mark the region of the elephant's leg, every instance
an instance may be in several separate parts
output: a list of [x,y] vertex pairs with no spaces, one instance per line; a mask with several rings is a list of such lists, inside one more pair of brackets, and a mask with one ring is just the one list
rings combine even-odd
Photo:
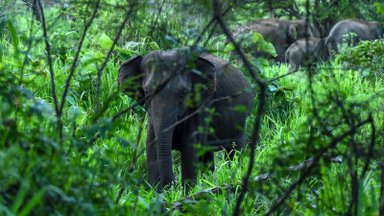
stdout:
[[147,130],[146,150],[147,157],[148,173],[148,180],[149,184],[153,187],[157,185],[160,182],[157,155],[155,139],[154,133],[153,129],[151,125],[148,125]]
[[191,148],[183,148],[182,153],[181,151],[182,169],[182,181],[184,186],[193,186],[196,180],[196,163],[198,162],[196,154],[192,146]]
[[[210,135],[209,131],[210,125],[211,124],[212,124],[213,119],[208,115],[211,115],[207,112],[202,112],[204,113],[201,113],[198,119],[199,119],[199,125],[203,126],[204,129],[203,132],[198,133],[197,138],[197,142],[203,145],[204,146],[206,146],[208,142],[208,138]],[[207,168],[211,171],[213,172],[215,168],[214,163],[214,152],[208,149],[207,149],[205,153],[201,156],[200,155],[199,161],[203,163],[204,169]]]
[[191,136],[190,133],[185,133],[185,136],[180,140],[184,140],[183,143],[182,141],[183,145],[181,148],[181,152],[182,172],[182,182],[184,186],[193,186],[196,180],[196,166],[198,162],[198,159],[196,151],[194,145],[196,142],[196,136]]

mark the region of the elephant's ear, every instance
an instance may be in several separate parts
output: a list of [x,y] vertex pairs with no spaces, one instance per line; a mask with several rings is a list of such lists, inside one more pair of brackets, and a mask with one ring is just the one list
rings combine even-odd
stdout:
[[289,25],[288,30],[288,35],[292,42],[296,41],[297,39],[297,30],[295,25],[294,24],[290,24],[292,25]]
[[216,90],[217,82],[217,76],[216,67],[215,65],[210,59],[203,56],[199,56],[196,61],[196,67],[193,71],[192,74],[192,82],[196,85],[201,85],[199,89],[204,89],[204,92],[201,92],[203,98],[208,97],[213,94]]
[[119,69],[118,78],[118,85],[120,89],[121,90],[129,96],[136,100],[136,101],[140,101],[144,96],[144,92],[141,86],[144,75],[144,74],[141,69],[141,66],[142,56],[137,56],[130,59],[122,64]]

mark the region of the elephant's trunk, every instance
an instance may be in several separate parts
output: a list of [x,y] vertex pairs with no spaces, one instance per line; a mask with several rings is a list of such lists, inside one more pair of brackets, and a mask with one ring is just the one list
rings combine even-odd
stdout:
[[159,95],[152,99],[150,108],[150,120],[153,126],[156,140],[156,145],[159,173],[161,185],[163,187],[172,183],[174,176],[172,168],[172,153],[171,155],[173,135],[174,129],[169,127],[174,124],[177,120],[177,103],[173,103],[177,100],[170,100],[170,96],[164,97]]

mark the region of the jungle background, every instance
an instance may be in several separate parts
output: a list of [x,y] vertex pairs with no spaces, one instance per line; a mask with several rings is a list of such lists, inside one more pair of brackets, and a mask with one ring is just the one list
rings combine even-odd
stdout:
[[[304,68],[296,73],[289,73],[289,66],[246,55],[251,67],[230,60],[247,75],[256,92],[254,111],[247,121],[248,148],[236,154],[234,161],[229,166],[222,151],[215,154],[216,171],[200,173],[196,184],[188,194],[180,184],[180,166],[174,166],[177,178],[172,187],[162,193],[148,187],[145,160],[146,114],[144,108],[118,90],[117,82],[118,69],[121,63],[138,54],[145,54],[153,50],[190,46],[196,44],[214,54],[228,60],[235,46],[226,44],[227,36],[218,20],[219,13],[229,31],[241,24],[261,18],[306,19],[317,27],[321,37],[325,37],[336,22],[349,18],[384,21],[384,3],[378,0],[282,0],[277,1],[247,0],[221,1],[195,0],[152,0],[128,1],[106,0],[79,1],[1,0],[0,5],[0,215],[162,215],[239,215],[287,214],[300,215],[384,215],[383,113],[384,91],[384,40],[364,41],[354,48],[343,47],[338,55],[326,62],[319,63],[316,68]],[[174,151],[174,165],[180,164],[180,156]],[[263,48],[260,37],[252,40]],[[251,75],[257,73],[257,80]]]

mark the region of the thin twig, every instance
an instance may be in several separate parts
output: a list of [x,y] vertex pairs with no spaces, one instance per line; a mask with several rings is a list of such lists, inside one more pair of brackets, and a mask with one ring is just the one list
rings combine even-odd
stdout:
[[27,52],[26,50],[25,55],[23,62],[20,72],[19,85],[21,85],[23,83],[24,71],[28,61],[28,57],[31,49],[32,49],[33,41],[33,26],[34,16],[32,11],[31,16],[31,17],[29,37],[27,48]]
[[[200,42],[202,39],[204,34],[206,33],[213,23],[215,23],[214,28],[213,26],[213,30],[216,26],[218,24],[214,21],[216,21],[215,17],[213,17],[204,28],[197,39],[195,41],[193,45],[192,45],[193,47],[200,43]],[[225,16],[233,7],[237,1],[235,0],[233,0],[226,10],[222,13],[222,16]]]
[[[136,1],[132,2],[134,3],[130,3],[129,7],[126,12],[125,15],[124,19],[120,26],[118,30],[118,32],[114,39],[111,47],[109,51],[100,68],[98,69],[97,74],[100,78],[101,76],[103,71],[111,56],[115,46],[120,37],[123,30],[136,4]],[[101,87],[101,84],[100,85]]]
[[[155,29],[159,19],[161,13],[165,4],[166,0],[163,0],[161,5],[159,9],[155,18],[154,20],[153,18],[151,25],[150,24],[151,28],[150,35],[151,37]],[[154,17],[154,14],[153,15]]]
[[59,112],[58,103],[56,92],[55,81],[54,73],[53,64],[51,53],[51,50],[48,38],[47,30],[46,21],[43,8],[40,0],[37,0],[40,11],[41,11],[42,21],[43,34],[46,47],[47,57],[48,62],[49,66],[49,70],[51,83],[52,96],[53,96],[55,108],[57,116],[59,116]]
[[97,0],[96,4],[90,19],[89,20],[86,24],[83,31],[77,50],[76,54],[71,66],[68,78],[67,79],[65,85],[64,92],[61,99],[61,103],[59,109],[60,116],[62,114],[63,108],[65,104],[67,94],[68,94],[69,89],[71,80],[74,75],[77,65],[77,64],[80,54],[84,40],[88,30],[93,22],[93,21],[95,18],[97,13],[100,6],[100,0]]
[[267,215],[270,215],[279,208],[290,195],[294,189],[304,181],[318,164],[323,156],[327,151],[336,147],[336,145],[347,137],[352,135],[355,134],[357,129],[361,127],[370,122],[370,118],[365,120],[359,123],[346,132],[339,136],[334,138],[330,143],[330,144],[320,150],[318,154],[314,157],[314,160],[312,164],[305,170],[304,170],[299,179],[295,182],[284,192],[282,196],[277,199],[277,200],[268,211]]
[[46,21],[44,13],[44,10],[41,3],[41,0],[37,0],[38,6],[40,10],[41,16],[41,21],[43,30],[43,34],[46,47],[46,53],[49,66],[50,79],[51,85],[52,96],[54,101],[56,116],[58,120],[57,126],[58,126],[60,140],[62,140],[62,134],[60,130],[62,122],[61,121],[61,115],[59,109],[59,103],[57,97],[56,91],[55,80],[53,65],[51,50],[48,38],[47,28]]
[[255,120],[253,133],[252,136],[252,140],[250,144],[250,157],[248,166],[246,174],[243,178],[241,191],[237,200],[234,212],[234,215],[240,215],[240,206],[243,199],[248,189],[249,180],[251,175],[254,164],[254,158],[256,150],[256,145],[259,141],[259,135],[261,126],[261,122],[264,111],[266,96],[266,88],[267,86],[265,82],[259,78],[258,73],[254,70],[249,61],[245,55],[241,50],[239,45],[234,39],[230,31],[224,21],[221,15],[220,9],[221,5],[218,0],[213,0],[213,9],[214,17],[217,21],[222,30],[229,40],[234,46],[236,51],[239,55],[243,61],[246,68],[249,72],[254,81],[258,84],[259,89],[258,102],[258,106]]

